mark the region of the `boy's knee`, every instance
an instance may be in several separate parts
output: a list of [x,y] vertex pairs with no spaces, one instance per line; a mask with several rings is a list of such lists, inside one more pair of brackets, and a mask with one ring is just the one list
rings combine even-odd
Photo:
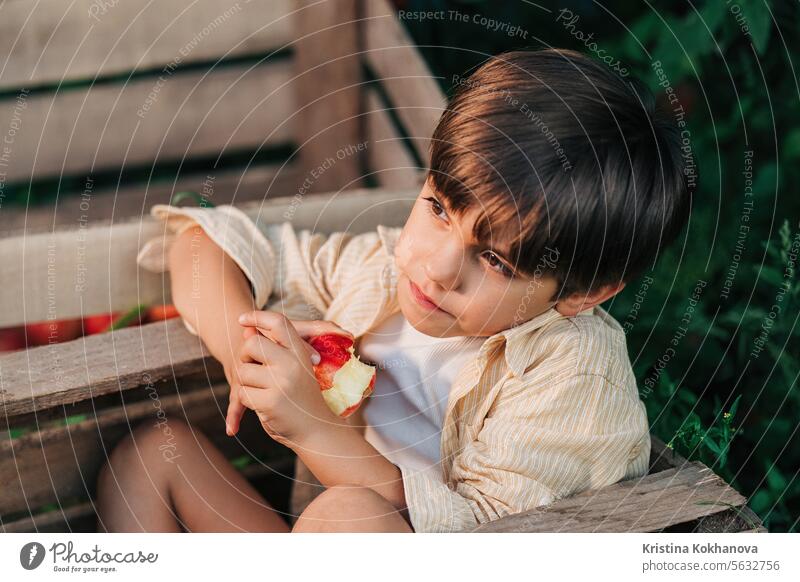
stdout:
[[102,468],[99,477],[101,481],[107,480],[111,471],[123,471],[127,468],[144,466],[148,467],[152,466],[154,461],[163,461],[172,462],[180,456],[179,449],[183,446],[188,445],[192,438],[191,429],[184,420],[175,418],[163,423],[156,422],[151,419],[143,422],[132,429],[114,448]]
[[342,485],[328,488],[314,499],[299,517],[292,532],[383,531],[388,521],[394,521],[398,514],[396,509],[382,496],[370,488],[354,485]]

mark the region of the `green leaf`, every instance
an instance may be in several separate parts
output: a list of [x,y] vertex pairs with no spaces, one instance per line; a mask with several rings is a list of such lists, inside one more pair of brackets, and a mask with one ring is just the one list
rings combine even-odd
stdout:
[[763,54],[766,47],[772,22],[770,12],[764,4],[764,0],[740,0],[742,3],[742,14],[744,17],[743,23],[750,35],[754,46],[759,54]]
[[707,448],[717,455],[722,455],[722,449],[718,443],[709,438],[703,438],[703,442]]
[[181,191],[174,194],[171,199],[170,202],[171,205],[175,205],[182,201],[182,200],[189,199],[195,200],[200,206],[207,206],[212,207],[216,206],[198,193],[194,191]]
[[772,497],[768,491],[761,489],[754,494],[748,503],[755,513],[764,514],[769,509],[772,504]]
[[116,330],[124,328],[131,324],[134,321],[140,318],[147,309],[147,304],[139,304],[115,320],[109,329],[112,330]]
[[244,455],[246,456],[241,456],[231,460],[231,464],[238,469],[241,469],[251,464],[253,459],[248,455]]
[[729,418],[732,419],[734,418],[738,409],[738,406],[742,395],[740,393],[735,399],[731,405],[731,406],[728,412]]
[[779,494],[785,493],[788,483],[786,479],[774,463],[770,468],[770,463],[765,460],[766,474],[766,478],[767,484],[770,490]]
[[74,415],[64,418],[64,425],[70,425],[79,423],[84,421],[88,418],[88,414],[78,414]]

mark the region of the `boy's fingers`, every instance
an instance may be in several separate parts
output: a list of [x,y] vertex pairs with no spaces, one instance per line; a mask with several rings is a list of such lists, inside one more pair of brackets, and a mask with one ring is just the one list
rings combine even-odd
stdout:
[[325,320],[293,320],[293,323],[299,335],[305,339],[315,336],[327,334],[331,334],[344,335],[354,340],[352,333],[342,328],[333,322]]
[[264,364],[278,362],[284,359],[286,353],[284,349],[272,340],[259,334],[249,338],[243,342],[240,351],[240,360],[246,363],[251,361]]
[[240,380],[241,385],[251,387],[264,389],[279,386],[284,379],[279,376],[279,371],[275,367],[252,363],[243,363],[238,366],[237,370]]
[[[299,356],[306,353],[302,346],[305,343],[300,336],[295,328],[293,322],[281,313],[270,311],[250,311],[242,314],[239,318],[239,324],[247,326],[256,326],[259,330],[260,334],[265,334],[279,344],[284,347],[294,352]],[[246,343],[253,340],[251,339],[244,342]]]
[[240,427],[240,422],[246,409],[232,389],[226,417],[226,433],[230,436],[237,434]]
[[[307,340],[315,336],[330,334],[342,335],[348,337],[352,340],[354,337],[350,332],[342,328],[333,322],[324,320],[293,320],[292,322],[300,337]],[[306,350],[313,365],[320,364],[321,359],[319,354],[310,344],[306,342]]]

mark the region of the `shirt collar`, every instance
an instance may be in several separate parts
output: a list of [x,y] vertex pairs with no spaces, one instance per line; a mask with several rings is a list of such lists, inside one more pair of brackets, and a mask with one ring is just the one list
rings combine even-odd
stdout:
[[508,366],[513,372],[516,377],[520,378],[529,364],[533,348],[532,334],[551,322],[564,316],[557,311],[554,306],[522,323],[491,336],[488,341],[497,341],[501,339],[505,339],[505,350],[504,355]]
[[401,227],[389,227],[382,225],[377,225],[377,231],[387,253],[390,257],[394,257],[394,251],[397,240],[402,229]]

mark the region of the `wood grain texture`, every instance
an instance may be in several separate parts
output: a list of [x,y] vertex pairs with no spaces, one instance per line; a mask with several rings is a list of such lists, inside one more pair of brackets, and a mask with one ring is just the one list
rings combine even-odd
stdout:
[[702,463],[692,462],[682,466],[615,484],[599,490],[586,491],[544,507],[502,518],[476,527],[475,532],[655,532],[676,524],[687,522],[726,510],[728,504],[738,507],[746,503],[744,498]]
[[34,177],[89,174],[98,169],[112,169],[205,155],[216,155],[232,150],[286,144],[295,137],[294,116],[295,106],[290,83],[292,68],[290,60],[280,59],[257,66],[238,65],[205,72],[176,73],[152,78],[140,78],[127,83],[101,85],[52,94],[38,94],[29,96],[21,110],[17,100],[0,100],[0,119],[9,120],[19,118],[19,127],[7,152],[6,182],[24,181]]
[[[88,500],[56,510],[38,513],[4,522],[0,518],[0,533],[52,533],[79,532],[92,533],[98,531],[94,500]],[[278,508],[280,504],[276,500],[274,494],[274,487],[289,473],[294,457],[287,457],[262,463],[256,463],[245,467],[240,471],[270,503],[274,507]]]
[[[149,216],[145,219],[109,225],[102,225],[0,239],[0,261],[3,265],[7,284],[0,286],[0,327],[51,319],[60,319],[119,310],[127,311],[139,303],[169,303],[170,287],[167,277],[138,268],[135,259],[142,245],[152,238],[164,235],[164,227]],[[344,229],[353,233],[362,233],[375,228],[377,224],[402,227],[420,190],[365,189],[304,196],[289,196],[242,204],[241,209],[261,226],[289,221],[296,228],[307,228],[322,232],[333,232]]]
[[78,79],[87,79],[139,70],[157,69],[169,63],[186,64],[201,61],[214,61],[220,58],[263,53],[283,47],[294,39],[290,14],[291,0],[276,0],[249,3],[236,0],[197,0],[189,3],[140,0],[113,1],[81,0],[66,2],[59,0],[40,0],[36,2],[3,2],[0,6],[0,54],[4,57],[0,70],[0,88],[29,87]]
[[376,90],[367,88],[366,92],[368,155],[368,171],[380,186],[386,188],[409,188],[420,187],[424,180],[424,174],[423,169],[418,167],[409,149],[412,145],[406,140],[399,136],[392,123],[385,104],[379,98]]
[[664,470],[681,466],[687,462],[685,458],[668,446],[659,438],[651,435],[651,448],[649,473],[656,473]]
[[300,165],[303,178],[307,181],[304,191],[310,193],[357,188],[363,185],[361,170],[365,153],[363,144],[365,139],[360,115],[363,110],[359,53],[358,0],[341,0],[322,2],[315,0],[294,0],[294,25],[297,37],[294,56],[295,74],[294,86],[299,120],[297,125]]
[[99,396],[201,371],[206,367],[219,366],[198,337],[189,333],[180,318],[124,329],[109,333],[92,335],[74,341],[33,348],[0,357],[0,372],[2,376],[0,405],[3,415],[13,416]]
[[288,450],[267,437],[254,414],[246,414],[236,439],[225,435],[224,420],[229,390],[228,384],[201,387],[188,392],[175,393],[165,383],[155,382],[141,389],[144,399],[110,409],[100,410],[82,422],[65,426],[47,428],[12,439],[0,440],[0,515],[28,511],[49,503],[59,504],[70,499],[95,497],[97,474],[116,444],[140,424],[161,424],[165,447],[173,446],[175,454],[180,454],[180,443],[169,437],[169,422],[180,418],[208,436],[228,459],[247,454],[262,459],[286,457]]
[[423,163],[428,165],[429,157],[428,150],[430,138],[446,105],[446,98],[414,43],[397,18],[394,10],[387,0],[371,0],[365,3],[366,10],[364,26],[365,50],[364,56],[365,60],[374,73],[379,78]]
[[[200,193],[215,205],[262,201],[291,194],[297,188],[298,172],[294,164],[277,165],[210,173],[204,175],[183,177],[172,182],[122,186],[115,190],[93,190],[87,193],[62,193],[57,203],[27,208],[4,207],[0,215],[0,231],[4,238],[34,233],[51,232],[56,229],[73,227],[84,222],[93,226],[130,221],[131,219],[148,217],[150,208],[155,204],[168,203],[174,193],[188,190]],[[206,188],[210,185],[211,195]]]

